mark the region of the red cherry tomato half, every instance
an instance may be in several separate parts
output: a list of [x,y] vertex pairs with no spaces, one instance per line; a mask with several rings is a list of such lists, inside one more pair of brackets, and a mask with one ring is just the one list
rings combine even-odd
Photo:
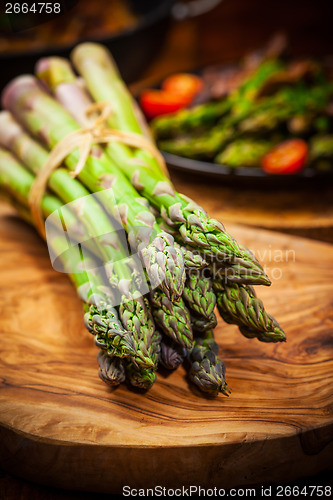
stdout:
[[188,97],[191,101],[195,95],[201,91],[203,87],[203,82],[201,78],[195,75],[187,73],[179,73],[170,76],[165,79],[162,84],[162,89],[168,92],[177,94],[181,94]]
[[308,147],[305,141],[298,139],[290,139],[276,146],[262,158],[261,165],[264,171],[271,174],[292,174],[301,170],[304,166],[306,162],[308,151]]
[[168,92],[164,90],[146,90],[141,94],[140,101],[141,106],[145,114],[149,118],[153,118],[157,116],[178,111],[179,110],[186,107],[189,103],[188,97],[180,94],[173,94]]

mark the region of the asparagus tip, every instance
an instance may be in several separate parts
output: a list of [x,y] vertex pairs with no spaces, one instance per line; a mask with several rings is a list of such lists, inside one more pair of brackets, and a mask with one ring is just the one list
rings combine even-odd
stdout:
[[220,391],[223,394],[228,397],[231,395],[231,391],[228,387],[226,382],[223,382],[225,383],[221,386]]
[[270,286],[272,283],[268,276],[266,274],[262,274],[260,277],[260,284],[266,286]]

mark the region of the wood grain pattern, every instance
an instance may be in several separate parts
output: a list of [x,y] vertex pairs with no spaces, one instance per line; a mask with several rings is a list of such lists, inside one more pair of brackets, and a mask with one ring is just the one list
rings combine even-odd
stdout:
[[[327,469],[331,465],[333,430],[332,406],[333,246],[275,233],[228,224],[228,230],[241,242],[256,250],[264,261],[270,276],[278,271],[283,275],[269,288],[261,287],[259,291],[268,310],[277,317],[287,334],[288,340],[285,345],[267,345],[243,338],[235,327],[219,321],[216,334],[227,369],[227,379],[232,391],[231,398],[220,397],[213,400],[202,397],[189,386],[182,368],[166,377],[159,375],[156,383],[148,393],[140,394],[124,386],[112,391],[97,377],[96,351],[93,340],[83,327],[81,306],[68,279],[51,268],[45,246],[31,229],[1,206],[0,231],[0,315],[0,465],[9,471],[29,480],[61,487],[92,491],[121,492],[124,483],[133,487],[194,485],[223,487],[294,479]],[[221,213],[211,212],[217,217],[222,218]]]
[[224,222],[241,223],[248,225],[270,229],[295,230],[333,228],[333,187],[331,183],[313,185],[313,182],[301,188],[290,187],[275,189],[256,188],[252,186],[230,184],[225,186],[222,177],[220,180],[205,178],[203,184],[203,178],[198,176],[192,176],[189,183],[189,176],[172,170],[172,179],[178,190],[195,199],[198,203],[202,204],[209,213],[221,212]]

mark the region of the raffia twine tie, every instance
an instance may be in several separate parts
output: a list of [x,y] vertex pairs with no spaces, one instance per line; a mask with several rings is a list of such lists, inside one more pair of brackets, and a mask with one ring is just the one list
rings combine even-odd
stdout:
[[[67,156],[72,153],[75,149],[79,149],[79,159],[74,170],[70,172],[71,177],[76,178],[84,167],[89,156],[91,150],[94,145],[108,143],[113,141],[125,144],[131,147],[144,149],[148,152],[155,158],[164,174],[169,178],[169,174],[163,157],[154,144],[146,137],[136,133],[128,132],[107,128],[106,123],[108,119],[113,113],[113,108],[109,102],[102,102],[98,103],[94,103],[86,109],[86,114],[88,123],[87,126],[70,133],[59,142],[52,150],[49,155],[47,160],[36,176],[29,193],[29,205],[36,228],[42,237],[46,237],[44,221],[41,206],[41,202],[46,190],[49,178],[53,171],[60,167]],[[88,120],[89,116],[97,113],[97,118]]]

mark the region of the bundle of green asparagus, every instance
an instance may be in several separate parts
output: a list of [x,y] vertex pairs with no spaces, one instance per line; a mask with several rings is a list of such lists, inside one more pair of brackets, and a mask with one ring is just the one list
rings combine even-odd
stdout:
[[[25,75],[12,81],[2,93],[3,110],[0,114],[0,191],[25,220],[40,230],[39,217],[44,221],[46,230],[41,232],[47,242],[53,264],[61,262],[63,272],[67,272],[84,304],[84,323],[100,350],[97,358],[100,378],[111,386],[126,382],[146,391],[154,384],[158,368],[175,369],[182,364],[187,371],[189,381],[210,395],[228,394],[224,363],[219,357],[213,330],[217,323],[215,305],[225,321],[237,325],[244,336],[266,342],[285,341],[285,335],[275,319],[266,312],[262,303],[256,296],[252,285],[270,285],[269,279],[253,254],[230,235],[219,221],[210,218],[201,206],[176,191],[158,154],[141,113],[118,73],[111,56],[102,45],[85,43],[73,50],[72,62],[80,77],[76,75],[69,61],[55,57],[41,60],[36,67],[36,77]],[[32,196],[42,178],[46,178],[39,196]],[[97,109],[102,109],[102,115],[93,116]],[[85,142],[93,130],[92,141]]]

